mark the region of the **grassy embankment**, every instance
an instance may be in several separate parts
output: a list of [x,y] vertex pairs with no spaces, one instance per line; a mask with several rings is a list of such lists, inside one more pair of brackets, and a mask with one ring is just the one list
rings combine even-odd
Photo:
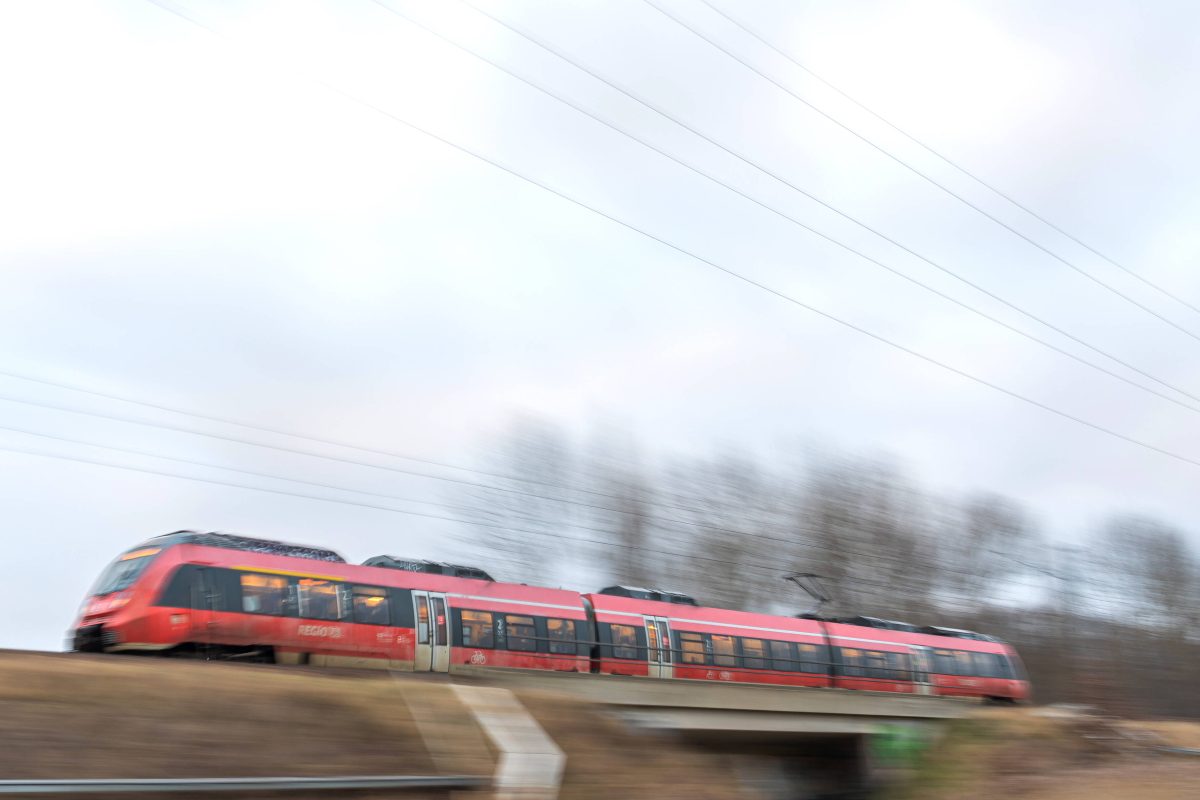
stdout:
[[[442,681],[374,675],[327,674],[307,669],[66,654],[0,653],[0,779],[445,774],[491,775],[496,756],[470,715]],[[567,755],[563,800],[662,798],[714,799],[740,796],[735,784],[706,758],[669,741],[635,735],[585,705],[522,692],[517,694]]]
[[1165,800],[1200,797],[1200,758],[1165,754],[1159,746],[1194,747],[1200,744],[1200,724],[1179,722],[1128,722],[1048,709],[988,710],[950,724],[939,741],[924,754],[912,779],[888,795],[889,800],[985,800],[1019,797],[1034,800]]

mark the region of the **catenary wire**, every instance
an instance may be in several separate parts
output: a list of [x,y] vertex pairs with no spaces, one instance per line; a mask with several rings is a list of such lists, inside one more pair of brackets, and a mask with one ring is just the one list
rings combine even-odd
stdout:
[[[759,570],[778,577],[782,566],[740,562],[701,555],[662,550],[612,541],[564,536],[558,533],[427,513],[340,498],[336,498],[220,480],[81,457],[1,445],[0,450],[22,455],[56,459],[159,476],[193,481],[230,488],[269,493],[291,497],[360,507],[435,520],[476,526],[542,537],[550,537],[556,540],[612,547],[653,554]],[[887,589],[887,584],[856,577],[855,582],[865,582]]]
[[[315,82],[319,83],[339,95],[347,99],[361,104],[379,113],[418,131],[448,145],[482,160],[484,160],[499,168],[509,172],[513,175],[529,182],[533,182],[533,181],[499,164],[489,161],[483,157],[466,150],[462,147],[455,144],[447,140],[442,139],[435,134],[416,127],[415,125],[368,102],[350,94],[326,82],[316,79]],[[220,31],[216,30],[174,9],[161,4],[158,0],[148,0],[163,9],[205,29],[217,35],[221,35]],[[1142,445],[1148,448],[1183,460],[1188,460],[1186,458],[1160,450],[1152,445]],[[582,205],[583,204],[563,195],[548,187],[543,186],[546,190],[556,194],[578,205]],[[629,223],[624,223],[619,220],[614,219],[610,217],[610,219],[631,229],[648,236],[651,235],[632,227]],[[1126,439],[1128,438],[1114,432],[1110,432],[1118,438]],[[1085,421],[1081,421],[1085,426],[1092,427],[1098,427]],[[599,214],[603,215],[602,213],[594,209],[590,209],[590,207],[584,206],[584,207],[594,211]],[[1046,409],[1062,415],[1062,412],[1058,412],[1053,409]],[[668,242],[663,242],[664,245],[675,247]],[[1009,393],[1008,391],[1001,388],[997,389],[1005,393]],[[816,313],[824,313],[818,311]],[[972,376],[964,376],[968,378]],[[1036,400],[1032,402],[1036,404]],[[724,562],[728,564],[732,562]],[[1134,441],[1135,445],[1138,442]],[[773,290],[766,289],[773,292]],[[914,354],[919,356],[921,354]],[[691,257],[698,258],[696,256]],[[841,321],[835,319],[835,321]],[[953,368],[949,368],[953,371]],[[980,380],[972,378],[974,380]]]
[[1088,272],[1002,220],[934,178],[824,111],[782,83],[738,56],[715,40],[707,36],[650,0],[642,0],[647,4],[672,21],[752,72],[758,75],[831,122],[952,197],[1104,289],[1195,340],[1200,341],[1199,335]]
[[[397,501],[437,506],[446,510],[471,512],[477,509],[436,501],[421,500],[387,493],[374,492],[350,487],[282,476],[219,464],[169,456],[151,452],[100,444],[8,426],[0,426],[3,430],[65,442],[107,449],[132,455],[164,459],[206,468],[223,470],[275,480],[287,481],[310,486],[354,493]],[[593,509],[643,518],[651,524],[667,527],[676,526],[680,528],[697,527],[738,536],[765,540],[842,556],[854,556],[889,563],[898,563],[897,557],[866,553],[842,547],[835,548],[808,542],[803,542],[691,520],[681,520],[623,509],[588,506]],[[35,381],[62,388],[68,388],[103,397],[187,415],[188,413],[160,406],[89,391],[51,382]],[[89,412],[10,398],[0,397],[2,400],[92,416]],[[705,509],[667,504],[658,505],[645,501],[639,501],[639,506],[671,508],[698,514],[708,513]],[[609,530],[562,521],[562,526],[605,533]],[[163,427],[147,421],[122,418],[115,421],[152,427]],[[950,573],[971,577],[976,573],[965,570],[942,568]],[[542,498],[569,505],[580,505],[567,498]],[[261,443],[238,439],[233,442],[251,446],[270,447]],[[348,462],[362,467],[373,468],[378,466],[367,462]],[[511,491],[505,487],[482,487],[502,493]],[[203,415],[193,415],[200,419],[222,421],[217,418]],[[187,429],[168,428],[177,432],[196,433]],[[286,434],[300,438],[307,438],[294,434]],[[1031,566],[1021,562],[1021,566]]]
[[[688,525],[739,536],[759,536],[754,533],[698,521],[669,518],[632,510],[593,504],[552,495],[547,495],[446,476],[424,473],[392,466],[363,462],[313,451],[303,450],[236,438],[231,436],[160,423],[150,422],[131,417],[84,410],[61,405],[0,395],[0,401],[74,414],[208,438],[220,441],[320,459],[342,464],[386,471],[413,477],[428,478],[478,489],[511,494],[599,511],[626,515],[665,524]],[[701,509],[689,508],[693,513],[707,513]],[[776,539],[782,543],[789,540]]]
[[[1145,442],[1051,406],[941,361],[839,317],[686,249],[633,224],[592,206],[496,160],[424,128],[392,112],[320,79],[312,79],[347,100],[364,106],[389,119],[462,153],[478,160],[579,207],[737,280],[758,289],[834,323],[966,379],[1057,416],[1111,437],[1190,465],[1200,467],[1200,460]],[[158,7],[216,34],[221,34],[177,10],[161,4],[156,0],[146,0]]]
[[[738,189],[730,184],[658,147],[556,93],[461,44],[380,0],[371,0],[381,7],[441,40],[677,164],[834,245],[890,273],[972,313],[1050,350],[1141,390],[1193,412],[1200,413],[1200,407],[1182,401],[1093,362],[1006,322],[931,286],[812,227],[793,216]],[[923,255],[810,193],[765,167],[715,140],[620,86],[582,66],[567,56],[495,16],[464,1],[473,10],[565,61],[572,66],[766,175],[876,236],[1034,321],[1124,367],[1199,403],[1200,397],[1139,368],[1103,350],[1006,300],[1002,297]]]
[[[356,493],[404,502],[429,504],[456,511],[474,510],[441,502],[419,500],[396,495],[362,490],[350,487],[303,480],[190,459],[186,459],[37,432],[12,426],[0,426],[3,430],[65,442],[107,449],[132,455],[158,458],[206,468],[227,470],[257,477],[288,481],[315,487]],[[833,554],[833,549],[826,546],[694,520],[679,519],[630,510],[591,505],[564,498],[515,492],[533,498],[640,518],[662,527],[699,528],[739,537],[756,539]],[[224,441],[294,454],[325,458],[320,454],[275,447],[271,445],[148,422],[132,418],[109,415],[61,406],[0,396],[0,401],[12,402],[69,413],[218,439]],[[887,561],[887,557],[846,548],[837,548],[836,554]],[[334,458],[337,463],[388,470],[385,466]],[[563,526],[604,533],[609,530],[570,522],[562,522]],[[512,492],[507,488],[467,482],[471,487],[502,492]],[[404,471],[400,474],[424,477],[438,477]],[[703,509],[688,509],[700,514],[706,513]]]
[[[735,566],[748,565],[778,573],[779,568],[650,548],[611,541],[573,537],[496,523],[431,514],[375,504],[249,485],[151,469],[37,451],[31,451],[0,445],[1,450],[27,455],[36,455],[208,483],[220,486],[280,494],[292,497],[344,504],[444,521],[454,522],[512,532],[549,536],[563,540],[706,561]],[[60,442],[211,469],[233,472],[254,477],[408,503],[434,505],[444,510],[471,512],[476,509],[353,488],[341,485],[305,480],[196,460],[39,432],[13,426],[0,426],[0,430]],[[849,548],[837,548],[836,555],[866,559],[878,565],[906,563],[898,558],[881,554],[867,554]],[[820,551],[833,552],[830,547],[749,533],[745,535]],[[612,533],[609,529],[563,522],[561,527],[604,534]],[[942,566],[941,573],[978,578],[978,573]],[[841,576],[842,579],[889,588],[885,583],[855,576]],[[1031,585],[1009,576],[1006,580],[1013,585]],[[671,522],[686,526],[695,523],[655,519],[656,522]],[[1034,566],[1021,562],[1023,566],[1037,570]]]
[[[73,384],[50,380],[0,369],[0,376],[52,387],[197,419],[345,449],[488,477],[592,495],[625,502],[629,497],[568,484],[557,483],[459,465],[437,460],[335,440],[239,420],[186,410],[166,405],[99,391]],[[694,512],[698,509],[657,500],[640,501],[652,507]],[[507,491],[504,487],[488,486],[497,491]],[[374,468],[378,465],[362,462],[362,466]],[[143,424],[153,424],[135,420],[119,420]],[[419,473],[425,477],[436,478],[434,474]],[[0,396],[0,400],[20,401]],[[242,443],[264,446],[253,442]]]
[[[184,414],[198,418],[238,426],[269,433],[307,439],[316,442],[345,448],[358,450],[388,457],[399,458],[438,467],[465,471],[497,478],[522,482],[560,489],[565,489],[591,495],[621,500],[626,499],[620,496],[594,490],[568,486],[541,481],[534,480],[529,478],[513,476],[504,474],[469,468],[460,465],[456,465],[430,459],[415,457],[410,455],[366,447],[359,445],[319,438],[304,434],[248,423],[241,421],[207,415],[165,406],[160,404],[150,403],[129,398],[100,392],[73,385],[55,382],[20,374],[9,372],[3,372],[2,374],[19,379],[67,389],[73,391],[81,392],[91,394],[97,396],[129,403],[133,403],[147,407],[163,410],[179,414]],[[567,58],[543,43],[534,40],[527,34],[514,28],[503,21],[495,18],[483,11],[476,9],[479,11],[515,33],[531,40],[535,44],[550,51],[561,58]],[[588,71],[576,63],[567,59],[569,63],[571,63],[578,68],[587,72],[597,79],[604,82],[621,92],[628,95],[642,104],[652,108],[643,100],[634,96],[626,90],[597,75]],[[672,504],[659,500],[647,500],[643,502],[647,505],[660,508],[670,508],[682,511],[696,511],[696,509]],[[695,134],[701,136],[715,145],[725,149],[722,145],[706,137],[702,134],[689,128]],[[218,34],[220,32],[196,22],[211,31]],[[746,160],[741,156],[731,151],[727,151],[737,157]],[[667,118],[682,125],[679,121],[669,117]],[[502,490],[502,487],[489,487],[498,490]],[[1125,365],[1133,369],[1137,369],[1129,365]],[[1132,384],[1141,388],[1140,384]],[[1171,398],[1167,398],[1174,402],[1178,402]],[[1103,371],[1108,372],[1102,368],[1098,368]],[[753,162],[748,162],[757,167]],[[1147,375],[1147,377],[1153,378],[1153,376]],[[173,9],[166,10],[174,12]],[[1081,343],[1086,345],[1086,341]],[[1122,376],[1117,376],[1125,380]],[[620,511],[614,509],[608,510]],[[797,191],[801,191],[797,187]]]
[[845,99],[948,165],[1065,237],[1162,294],[1195,312],[1200,313],[1199,307],[1124,265],[1075,236],[971,171],[897,125],[814,71],[751,27],[720,8],[709,0],[700,0],[710,9]]

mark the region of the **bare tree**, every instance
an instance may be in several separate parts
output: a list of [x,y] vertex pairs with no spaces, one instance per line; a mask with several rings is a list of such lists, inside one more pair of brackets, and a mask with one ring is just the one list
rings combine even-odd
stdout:
[[662,556],[655,552],[662,549],[656,538],[656,521],[655,489],[631,436],[626,432],[609,428],[599,435],[585,454],[580,467],[581,476],[590,490],[589,503],[600,508],[591,508],[589,527],[600,528],[599,532],[606,540],[605,544],[597,547],[595,563],[601,566],[607,580],[620,584],[640,586],[659,586],[668,576]]
[[863,613],[894,617],[921,613],[928,609],[937,569],[930,501],[891,465],[871,461],[842,459],[812,466],[806,506],[807,529],[811,531],[814,571],[826,577],[841,613]]
[[516,421],[486,460],[487,472],[508,477],[487,479],[501,488],[472,488],[459,496],[456,501],[466,506],[471,517],[492,526],[472,535],[471,544],[507,579],[534,582],[552,580],[559,562],[568,550],[575,507],[569,501],[573,500],[571,446],[563,432],[545,421],[524,416]]

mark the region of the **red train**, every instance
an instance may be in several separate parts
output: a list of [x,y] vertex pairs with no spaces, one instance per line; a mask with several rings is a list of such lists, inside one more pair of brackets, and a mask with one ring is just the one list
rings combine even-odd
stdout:
[[226,534],[180,531],[152,539],[122,554],[101,577],[84,604],[73,631],[76,651],[139,653],[440,672],[502,667],[977,697],[1014,703],[1028,698],[1029,686],[1015,650],[1000,641],[973,632],[913,626],[868,618],[848,620],[777,616],[703,607],[684,595],[614,586],[592,594],[497,582],[480,569],[382,556],[352,566],[332,551]]

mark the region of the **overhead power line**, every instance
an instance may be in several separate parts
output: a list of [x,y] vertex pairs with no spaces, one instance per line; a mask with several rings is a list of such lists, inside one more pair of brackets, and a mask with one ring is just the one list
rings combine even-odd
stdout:
[[[452,517],[339,498],[245,484],[66,455],[21,449],[0,445],[0,451],[53,458],[217,485],[353,506],[513,532],[547,536],[563,540],[739,566],[746,563],[670,551],[666,551],[612,541],[563,536],[551,531],[541,531],[474,519]],[[435,506],[441,509],[471,513],[477,509],[354,488],[337,484],[312,481],[214,463],[44,433],[13,426],[0,426],[0,430],[48,440],[209,469],[218,470],[304,486],[361,495],[378,499]],[[728,529],[719,529],[746,537],[782,543],[803,549],[862,559],[862,563],[881,564],[902,564],[907,562],[897,557],[878,553],[868,553],[845,547],[832,547]],[[560,527],[611,535],[611,530],[572,522],[560,523]],[[976,572],[943,566],[939,568],[943,574],[978,577]],[[654,522],[687,526],[706,527],[698,523],[652,518]],[[890,589],[882,582],[850,577],[853,582],[864,582]],[[749,564],[777,573],[780,568]],[[1024,566],[1033,569],[1037,567],[1020,562]],[[1021,583],[1009,577],[1010,582]]]
[[[937,289],[814,228],[794,217],[740,190],[693,165],[688,163],[556,93],[461,44],[380,0],[372,1],[430,34],[479,60],[702,177],[848,252],[941,298],[1048,349],[1127,384],[1199,414],[1200,408],[1144,385],[1031,334]],[[1199,397],[1099,348],[1017,305],[914,250],[805,190],[768,168],[721,143],[616,83],[583,66],[559,50],[486,11],[464,0],[464,4],[499,25],[566,62],[572,66],[737,159],[881,239],[1030,319],[1128,369],[1199,403]]]
[[923,149],[1048,227],[1160,293],[1199,314],[1200,308],[1158,284],[1151,281],[1138,272],[1125,266],[1114,259],[1073,235],[995,186],[897,125],[814,71],[752,28],[720,8],[708,0],[700,0],[710,9],[827,87]]
[[[481,490],[492,491],[592,510],[642,518],[662,524],[688,525],[738,536],[762,536],[753,533],[700,521],[674,519],[628,509],[617,508],[573,499],[408,469],[384,464],[376,464],[323,453],[242,439],[236,437],[178,426],[151,422],[131,417],[74,408],[67,406],[0,395],[0,401],[163,430],[317,459],[353,466],[379,470],[412,477],[425,478]],[[707,513],[702,509],[678,506],[682,510],[700,514]],[[785,544],[791,540],[766,537]],[[642,505],[653,506],[648,502]],[[406,498],[391,497],[402,500]]]
[[[169,460],[194,466],[230,471],[251,476],[291,482],[313,487],[349,492],[385,499],[436,506],[453,511],[472,511],[468,508],[439,501],[431,501],[288,477],[203,461],[173,457],[151,452],[100,444],[8,426],[0,426],[2,430],[64,442],[106,449],[131,455]],[[834,554],[834,549],[817,544],[694,520],[675,519],[633,510],[582,503],[565,497],[531,495],[505,487],[471,482],[467,486],[488,491],[522,495],[567,505],[644,519],[650,523],[666,527],[694,527],[739,537],[751,538]],[[0,374],[132,404],[225,424],[267,431],[271,430],[211,416],[188,412],[59,383],[38,380],[6,372]],[[24,400],[0,395],[0,400],[42,408],[205,437],[206,433],[176,426],[167,426],[134,418],[107,415],[35,401]],[[702,515],[710,513],[709,509],[639,500],[637,505],[647,508],[668,508]],[[887,557],[839,547],[835,554],[887,561]],[[387,455],[386,451],[376,451],[286,432],[291,437]],[[281,450],[266,443],[219,436],[222,441],[267,449]],[[341,463],[390,472],[387,467],[367,462],[337,459]],[[562,526],[600,532],[607,530],[563,521]],[[322,454],[284,449],[286,453],[323,458]],[[442,476],[407,471],[403,474],[440,480]],[[598,492],[592,493],[620,500],[629,498]],[[949,569],[950,573],[973,576],[972,572]],[[578,487],[559,487],[588,493]],[[470,472],[467,467],[455,467]]]
[[1200,336],[1085,270],[999,218],[875,142],[847,125],[803,97],[789,87],[762,70],[754,66],[716,41],[650,0],[642,0],[648,5],[692,34],[767,81],[832,123],[960,202],[1104,289],[1195,340],[1200,341]]
[[[362,105],[385,117],[538,188],[640,235],[708,267],[839,325],[927,363],[1054,415],[1119,440],[1200,468],[1200,460],[1145,442],[1051,406],[941,361],[839,317],[702,256],[653,233],[577,199],[512,167],[420,126],[394,113],[322,80],[316,82],[349,101]],[[147,1],[207,30],[213,30],[175,9],[160,5],[154,0]]]
[[[428,513],[357,501],[221,480],[88,458],[0,445],[0,451],[30,456],[55,459],[152,475],[192,481],[224,487],[275,494],[290,497],[353,506],[434,520],[463,524],[541,537],[549,537],[556,540],[624,549],[655,555],[734,566],[740,569],[754,569],[778,577],[783,567],[717,558],[703,555],[665,550],[604,540],[565,536],[559,533]],[[853,580],[887,588],[885,583],[859,578]]]
[[[0,369],[0,376],[20,380],[192,418],[359,452],[509,481],[624,501],[629,499],[622,495],[567,484],[544,481],[526,477],[480,469],[358,444],[314,436],[309,434],[189,410],[100,391],[81,386]],[[696,511],[696,509],[657,500],[647,500],[643,503],[654,507],[685,511]],[[148,422],[131,418],[119,417],[114,420],[133,424],[154,425]],[[239,439],[234,439],[239,443],[262,447],[270,447],[262,443]],[[204,435],[191,429],[170,427],[166,429],[199,435]],[[48,408],[76,413],[90,413],[73,409],[47,405]],[[36,405],[40,404],[0,395],[0,399]],[[430,473],[405,473],[441,480],[440,476]],[[383,468],[368,462],[349,461],[364,467]],[[497,491],[511,491],[504,487],[487,486]],[[324,457],[317,453],[302,452],[298,454]]]
[[[317,452],[293,449],[185,428],[35,401],[0,396],[0,401],[17,403],[57,411],[198,436],[238,444],[332,461],[349,465],[450,482],[472,488],[510,494],[577,507],[643,519],[663,527],[692,527],[741,538],[750,538],[812,550],[830,552],[830,548],[808,542],[796,542],[794,538],[769,535],[702,521],[660,516],[630,509],[615,508],[549,495],[538,494],[509,488],[325,455]],[[393,494],[362,490],[351,487],[280,476],[274,474],[109,445],[103,445],[71,438],[37,432],[12,426],[0,426],[3,430],[65,442],[103,448],[132,455],[157,458],[206,468],[226,470],[256,477],[287,481],[318,488],[331,489],[404,502],[435,505],[448,510],[467,511],[472,509],[441,502],[419,500]],[[837,552],[842,555],[879,559],[877,555],[841,548]],[[608,532],[604,529],[572,522],[563,522],[562,526],[597,532]],[[703,509],[679,507],[697,514],[710,513]]]

